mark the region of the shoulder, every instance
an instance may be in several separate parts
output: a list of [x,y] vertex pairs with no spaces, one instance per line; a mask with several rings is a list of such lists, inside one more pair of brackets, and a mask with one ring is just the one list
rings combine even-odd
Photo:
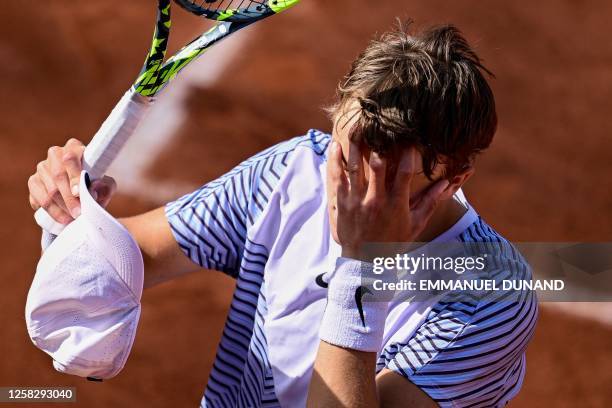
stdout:
[[463,242],[507,242],[509,241],[505,238],[491,226],[479,215],[478,215],[475,221],[464,230],[459,236],[459,240]]
[[253,199],[253,220],[257,219],[271,202],[273,196],[287,194],[297,187],[301,191],[306,189],[310,184],[321,185],[323,164],[326,160],[327,148],[331,140],[331,135],[311,128],[305,135],[299,136],[277,144],[248,159],[236,168],[242,175],[249,190],[249,194]]
[[263,201],[267,201],[269,194],[286,174],[288,169],[298,157],[311,156],[319,161],[325,161],[327,148],[331,139],[331,135],[315,129],[310,129],[306,134],[283,141],[261,151],[243,161],[223,175],[173,202],[167,203],[167,212],[172,213],[193,205],[206,199],[211,195],[217,192],[230,192],[242,200],[242,205],[246,206],[251,201],[249,197],[260,196],[255,202],[260,207]]
[[331,135],[316,129],[310,129],[306,134],[286,140],[268,148],[246,160],[243,164],[251,164],[255,162],[265,160],[275,156],[288,156],[298,154],[312,154],[325,159],[327,148],[331,140]]
[[305,173],[303,168],[299,171],[289,171],[295,167],[304,167],[298,164],[306,161],[313,168],[326,160],[327,148],[331,140],[331,135],[315,129],[311,129],[307,133],[276,144],[254,155],[241,163],[227,174],[216,181],[223,183],[227,177],[235,176],[239,172],[252,193],[265,192],[270,193],[279,183],[281,179]]
[[486,265],[485,274],[488,279],[494,279],[498,281],[505,279],[531,279],[531,270],[527,261],[514,244],[486,222],[482,217],[478,216],[476,220],[458,237],[464,247],[481,256],[486,256]]
[[[410,338],[387,345],[379,358],[379,368],[385,367],[403,376],[419,387],[441,406],[464,406],[471,405],[502,406],[517,393],[521,386],[525,370],[525,349],[534,332],[538,313],[537,297],[530,291],[510,292],[506,291],[481,293],[462,290],[448,292],[427,312],[422,323]],[[530,275],[528,264],[510,242],[486,223],[482,218],[478,217],[458,238],[471,251],[480,254],[484,251],[490,257],[491,267],[486,270],[487,279],[523,279]]]

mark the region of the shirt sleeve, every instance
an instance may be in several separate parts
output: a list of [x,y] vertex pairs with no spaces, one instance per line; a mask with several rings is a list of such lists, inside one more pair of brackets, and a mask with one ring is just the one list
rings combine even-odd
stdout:
[[180,248],[192,261],[204,268],[221,271],[233,277],[237,276],[247,237],[248,228],[253,224],[256,216],[262,212],[275,183],[279,178],[288,152],[282,143],[262,152],[245,161],[224,175],[193,192],[167,204],[165,211],[171,229]]
[[537,299],[532,292],[524,292],[523,296],[506,302],[501,299],[485,300],[448,298],[434,306],[423,324],[406,344],[394,344],[385,348],[378,364],[403,376],[423,390],[441,407],[502,407],[520,390],[525,370],[525,350],[528,342],[532,336],[537,318]]

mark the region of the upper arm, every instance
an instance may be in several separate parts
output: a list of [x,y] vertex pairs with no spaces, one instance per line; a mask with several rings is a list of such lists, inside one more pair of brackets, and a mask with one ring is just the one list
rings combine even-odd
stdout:
[[[486,301],[449,301],[435,305],[424,322],[410,339],[402,344],[392,344],[384,350],[379,360],[384,366],[379,384],[383,377],[387,377],[386,389],[395,388],[390,394],[406,398],[414,393],[414,387],[418,388],[437,404],[442,407],[477,405],[492,406],[503,406],[520,390],[525,368],[525,348],[533,333],[537,316],[537,300],[532,292],[524,292],[520,297],[511,302],[494,299]],[[393,371],[397,376],[389,378],[385,371]]]
[[248,226],[252,223],[253,187],[256,177],[252,163],[247,161],[221,177],[165,206],[165,214],[171,233],[184,255],[194,263],[206,269],[218,270],[235,277],[239,267],[246,241]]
[[176,277],[202,268],[222,271],[234,277],[239,266],[247,235],[247,226],[252,220],[252,193],[256,175],[253,170],[255,160],[250,159],[242,163],[224,175],[206,184],[193,192],[150,212],[121,220],[139,244],[145,264],[145,287],[149,287]]
[[180,249],[172,233],[165,214],[164,206],[140,215],[121,219],[120,221],[129,231],[140,247],[145,267],[145,288],[153,286],[176,277],[199,269],[199,267],[188,259]]
[[429,396],[418,387],[402,376],[393,371],[385,368],[376,376],[376,383],[378,392],[379,404],[381,408],[402,408],[406,407],[417,408],[429,408],[438,406]]

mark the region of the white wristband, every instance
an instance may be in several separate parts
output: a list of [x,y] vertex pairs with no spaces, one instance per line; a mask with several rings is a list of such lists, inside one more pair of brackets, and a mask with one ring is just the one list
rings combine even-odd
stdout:
[[382,342],[389,301],[374,300],[373,293],[362,283],[362,276],[371,276],[373,264],[346,258],[338,258],[335,271],[329,282],[327,304],[319,334],[321,340],[334,345],[356,350],[370,352],[377,352],[380,348]]

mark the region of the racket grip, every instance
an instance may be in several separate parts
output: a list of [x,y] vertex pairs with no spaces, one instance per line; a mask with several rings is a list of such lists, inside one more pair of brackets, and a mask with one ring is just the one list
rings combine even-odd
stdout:
[[142,119],[154,101],[152,97],[143,96],[136,92],[132,88],[126,92],[85,149],[83,159],[83,167],[88,173],[92,180],[100,179],[106,172]]
[[[140,95],[131,88],[122,97],[85,149],[83,157],[83,167],[89,174],[92,181],[102,177],[134,131],[154,101],[154,98]],[[34,217],[37,223],[43,230],[43,235],[41,245],[45,250],[54,239],[66,226],[54,220],[44,209],[40,208],[35,213]]]

